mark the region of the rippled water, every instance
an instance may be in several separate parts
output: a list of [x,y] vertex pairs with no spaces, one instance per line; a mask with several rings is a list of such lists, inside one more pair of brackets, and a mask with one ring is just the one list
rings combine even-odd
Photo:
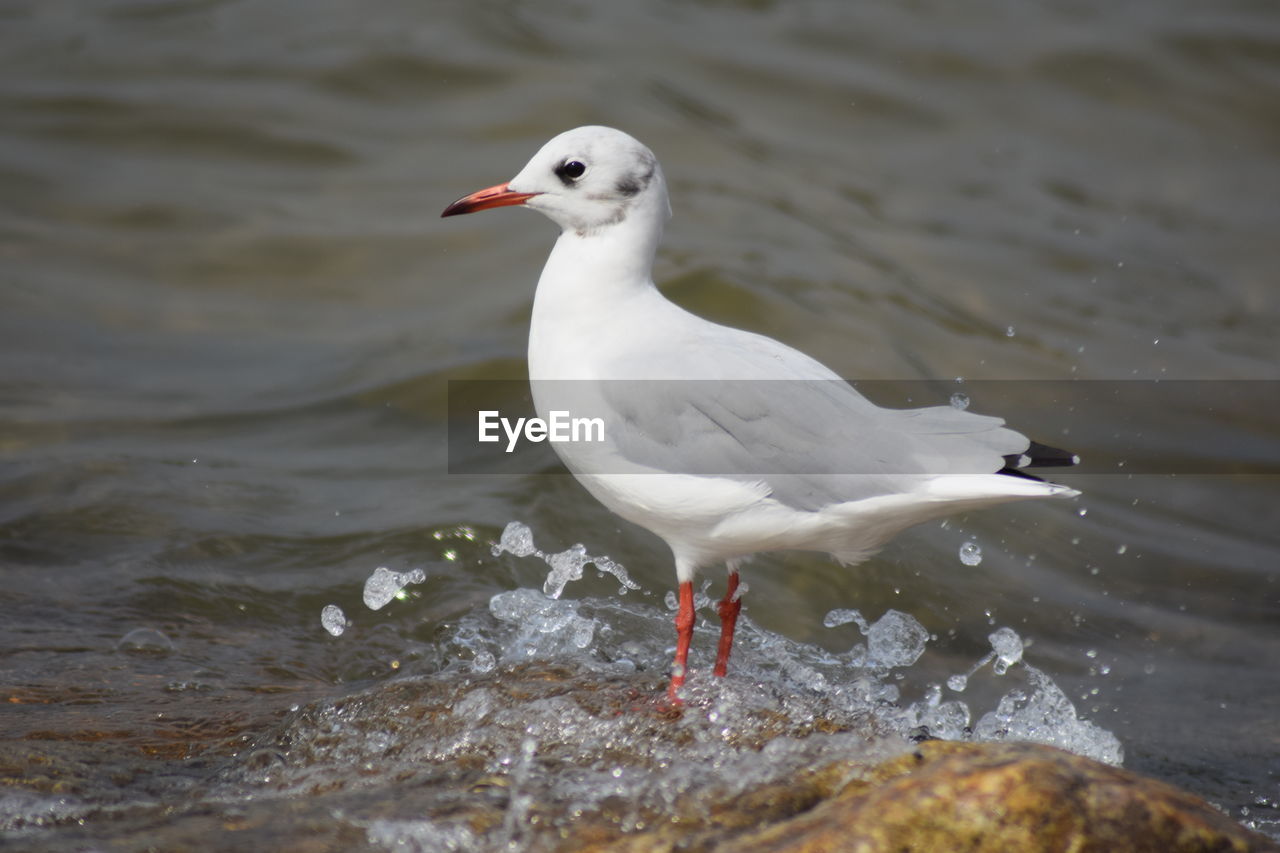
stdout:
[[[674,579],[662,543],[610,516],[565,475],[446,475],[446,380],[521,377],[532,285],[555,232],[539,218],[504,212],[441,222],[438,212],[458,195],[509,178],[547,137],[582,122],[618,125],[651,146],[665,165],[675,210],[657,273],[671,298],[704,315],[792,342],[853,379],[940,379],[938,404],[957,390],[952,380],[1234,380],[1257,404],[1207,414],[1139,405],[1125,425],[1167,456],[1237,474],[1079,473],[1060,477],[1085,493],[1076,502],[1003,508],[916,530],[853,572],[807,554],[766,558],[747,566],[747,613],[763,630],[838,650],[852,640],[822,620],[832,608],[909,612],[937,636],[942,657],[971,663],[1000,625],[1031,641],[1024,656],[1066,689],[1083,714],[1122,739],[1128,767],[1178,783],[1248,819],[1267,820],[1280,796],[1275,728],[1280,646],[1276,237],[1280,207],[1280,14],[1268,3],[837,3],[291,3],[134,1],[85,4],[14,2],[4,6],[0,82],[0,402],[0,670],[3,738],[73,741],[91,731],[170,760],[261,730],[288,706],[440,662],[442,633],[504,591],[542,585],[546,564],[489,552],[507,521],[527,520],[550,552],[578,543],[621,562],[655,607]],[[1052,396],[1025,382],[1020,410],[999,409],[1025,431],[1090,457],[1064,430]],[[377,566],[425,572],[413,596],[373,613],[360,604],[364,580]],[[619,583],[587,573],[566,598],[616,596]],[[337,603],[361,630],[331,638],[319,613]],[[968,541],[982,549],[978,566],[957,556]]]

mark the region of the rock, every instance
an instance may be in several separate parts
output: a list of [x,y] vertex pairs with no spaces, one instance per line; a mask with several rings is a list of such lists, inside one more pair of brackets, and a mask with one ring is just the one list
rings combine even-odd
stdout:
[[662,674],[603,675],[580,668],[532,663],[500,667],[491,673],[402,678],[303,704],[276,721],[239,729],[210,725],[194,729],[210,737],[203,750],[187,739],[176,752],[151,729],[32,731],[20,740],[0,741],[0,801],[7,803],[0,826],[26,851],[111,850],[472,850],[766,853],[817,851],[1076,851],[1280,851],[1198,798],[1153,780],[1046,746],[1012,743],[907,742],[874,719],[742,679],[694,679],[687,705],[674,708],[664,701]]
[[805,853],[809,851],[964,851],[968,853],[1034,853],[1038,851],[1188,853],[1210,851],[1275,851],[1280,845],[1247,830],[1199,798],[1157,781],[1046,746],[1022,743],[980,744],[934,741],[872,769],[864,781],[852,783],[838,795],[802,814],[716,846],[717,853]]

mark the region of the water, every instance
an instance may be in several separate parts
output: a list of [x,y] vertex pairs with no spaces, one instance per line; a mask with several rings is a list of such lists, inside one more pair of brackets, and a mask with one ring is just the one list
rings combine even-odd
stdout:
[[867,629],[867,658],[869,665],[885,667],[906,667],[914,664],[924,652],[929,637],[928,632],[920,622],[909,615],[896,610],[890,610]]
[[594,565],[600,575],[613,575],[621,585],[617,594],[625,594],[629,590],[640,589],[639,585],[630,578],[624,566],[605,556],[593,556],[587,553],[584,545],[578,543],[561,552],[547,554],[535,547],[532,532],[527,525],[521,522],[510,522],[505,526],[497,543],[492,547],[491,552],[495,557],[507,552],[518,557],[535,555],[543,560],[552,568],[543,584],[543,592],[550,598],[559,598],[568,583],[579,580],[583,577],[583,568],[589,564]]
[[983,554],[981,546],[971,540],[963,543],[960,547],[958,553],[960,562],[967,566],[976,566],[981,564],[983,558]]
[[404,588],[410,584],[421,584],[427,579],[423,569],[415,569],[406,573],[395,572],[385,567],[378,567],[365,581],[362,598],[365,606],[372,610],[379,610],[393,600],[400,597]]
[[[410,837],[427,849],[455,842],[463,849],[546,848],[548,836],[582,830],[579,817],[605,811],[622,830],[640,830],[660,815],[714,811],[717,802],[797,772],[818,773],[832,760],[875,760],[907,749],[913,736],[992,741],[1028,739],[1061,746],[1112,764],[1122,761],[1122,748],[1111,734],[1078,716],[1077,708],[1044,672],[1016,660],[1003,670],[979,664],[970,670],[978,687],[993,691],[985,706],[945,694],[940,684],[920,684],[913,669],[931,641],[921,624],[907,614],[891,609],[865,628],[867,642],[839,655],[765,631],[745,616],[734,661],[738,677],[720,680],[709,676],[709,651],[699,643],[682,713],[673,713],[657,688],[669,655],[670,614],[635,597],[553,599],[532,588],[496,593],[485,610],[474,611],[438,634],[442,647],[472,646],[478,637],[505,656],[508,668],[495,678],[456,655],[376,687],[297,708],[241,751],[258,759],[228,762],[215,778],[215,802],[252,810],[278,797],[303,798],[311,811],[324,811],[344,835],[363,830],[366,838]],[[715,604],[705,599],[696,632],[700,641],[715,637]],[[501,786],[500,820],[480,820],[487,788]],[[991,636],[993,652],[1019,640],[1004,627]],[[413,819],[387,820],[388,807]],[[369,794],[385,805],[369,808]]]
[[[1274,238],[1280,211],[1280,13],[1266,3],[970,4],[601,4],[480,2],[341,4],[114,0],[97,4],[8,3],[3,14],[0,246],[0,663],[2,743],[92,757],[134,782],[61,807],[28,792],[24,813],[50,824],[40,843],[69,846],[73,822],[139,802],[172,802],[208,785],[209,762],[249,762],[241,751],[299,707],[453,666],[494,677],[522,630],[489,612],[494,596],[543,587],[547,563],[489,551],[512,518],[529,524],[546,553],[607,554],[640,589],[619,597],[620,579],[589,570],[562,589],[586,654],[603,643],[659,686],[671,636],[660,598],[675,581],[662,543],[609,515],[564,474],[460,477],[444,473],[448,378],[521,378],[531,292],[554,232],[539,218],[505,211],[441,222],[439,210],[463,193],[509,178],[549,136],[582,122],[626,128],[661,156],[676,209],[656,272],[672,299],[707,316],[791,342],[853,379],[938,379],[935,406],[948,403],[954,380],[1018,379],[1013,408],[973,391],[969,411],[998,413],[1039,439],[1095,459],[1044,380],[1115,381],[1116,400],[1088,417],[1142,434],[1144,451],[1237,474],[1133,473],[1138,456],[1114,473],[1061,474],[1083,498],[977,512],[911,532],[853,571],[803,553],[750,561],[744,611],[761,633],[840,656],[867,640],[854,626],[823,627],[831,609],[906,613],[936,639],[910,667],[904,705],[954,727],[958,683],[975,724],[990,712],[993,731],[1028,732],[1063,708],[1055,696],[1039,702],[1028,664],[1059,688],[1081,718],[1119,737],[1128,767],[1184,786],[1263,828],[1273,825],[1280,788],[1272,739],[1280,637],[1275,474],[1277,459]],[[1248,405],[1203,415],[1127,406],[1121,380],[1230,379],[1256,387]],[[362,604],[364,580],[378,567],[423,575],[375,612]],[[1005,627],[1026,646],[1005,677],[971,670]],[[794,676],[814,690],[848,677],[813,653]],[[395,839],[414,815],[370,816],[369,838]],[[317,617],[328,604],[343,610],[345,633],[332,637]],[[981,566],[960,566],[956,553],[969,540],[983,543]],[[693,675],[706,666],[715,633],[694,648]],[[1001,706],[1009,677],[1025,678],[1024,695]],[[653,608],[645,618],[584,601]]]
[[1005,673],[1009,667],[1021,661],[1025,647],[1020,637],[1013,630],[1006,628],[1001,628],[987,637],[995,656],[994,670],[999,676]]
[[321,612],[321,622],[323,627],[333,636],[340,636],[345,630],[347,626],[347,621],[344,611],[336,605],[325,605]]

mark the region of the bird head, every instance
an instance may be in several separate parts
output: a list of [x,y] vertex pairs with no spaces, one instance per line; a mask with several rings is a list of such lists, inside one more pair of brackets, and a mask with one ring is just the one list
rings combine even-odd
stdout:
[[566,230],[584,237],[635,218],[656,218],[659,225],[670,215],[664,177],[655,156],[648,148],[624,132],[601,126],[584,126],[560,134],[544,145],[512,180],[468,195],[447,206],[441,216],[459,215],[495,207],[520,205],[543,213]]

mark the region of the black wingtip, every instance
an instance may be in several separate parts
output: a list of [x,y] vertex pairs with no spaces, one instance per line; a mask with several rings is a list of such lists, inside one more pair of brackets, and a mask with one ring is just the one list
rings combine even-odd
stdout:
[[996,473],[1036,480],[1043,479],[1027,472],[1023,469],[1030,468],[1069,467],[1079,463],[1079,456],[1069,451],[1032,441],[1028,449],[1023,454],[1012,454],[1004,457],[1005,467]]

